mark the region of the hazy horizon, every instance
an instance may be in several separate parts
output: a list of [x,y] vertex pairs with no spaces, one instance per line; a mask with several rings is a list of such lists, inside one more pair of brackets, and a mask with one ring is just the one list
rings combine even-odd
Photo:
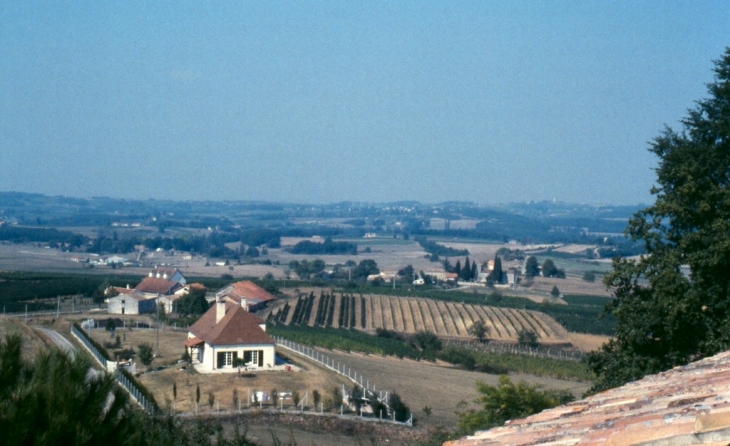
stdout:
[[311,204],[349,201],[363,203],[468,201],[482,205],[553,200],[578,204],[639,205],[655,201],[650,194],[656,161],[646,148],[666,125],[676,130],[696,101],[707,97],[706,84],[713,81],[713,64],[729,44],[730,12],[725,2],[432,2],[200,2],[46,3],[33,1],[5,3],[0,9],[0,169],[0,190],[84,198],[99,196],[124,199],[251,201]]

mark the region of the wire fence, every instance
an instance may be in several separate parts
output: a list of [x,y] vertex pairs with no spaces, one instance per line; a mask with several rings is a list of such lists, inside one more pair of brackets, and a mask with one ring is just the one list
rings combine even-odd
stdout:
[[[298,354],[305,356],[334,372],[347,378],[365,390],[367,396],[375,399],[386,406],[389,415],[392,413],[389,403],[389,392],[382,389],[377,389],[375,385],[361,373],[353,369],[348,365],[340,362],[317,350],[310,347],[293,342],[278,336],[272,336],[278,345]],[[388,419],[381,420],[396,424],[413,426],[413,417],[411,413],[409,420],[402,422]]]
[[[155,414],[155,404],[150,401],[136,385],[119,371],[114,372],[115,377],[120,384],[144,410],[151,414]],[[109,362],[93,344],[83,330],[79,330],[76,326],[72,325],[71,330],[72,333],[102,366],[107,371]]]

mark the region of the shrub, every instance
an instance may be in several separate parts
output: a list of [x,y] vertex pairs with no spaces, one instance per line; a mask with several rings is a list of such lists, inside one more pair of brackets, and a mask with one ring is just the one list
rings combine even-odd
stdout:
[[139,345],[138,344],[138,348],[139,354],[138,355],[140,360],[145,366],[149,366],[151,364],[154,357],[153,348],[151,344],[145,342]]
[[518,331],[518,344],[531,347],[537,347],[538,345],[537,339],[539,337],[535,331],[526,329],[522,329]]

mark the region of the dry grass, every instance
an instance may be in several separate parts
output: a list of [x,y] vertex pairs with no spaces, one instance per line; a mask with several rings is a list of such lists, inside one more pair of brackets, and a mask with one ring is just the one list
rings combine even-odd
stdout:
[[[23,358],[27,360],[32,359],[40,350],[45,348],[48,343],[44,340],[43,336],[21,321],[15,318],[0,316],[0,341],[4,342],[8,335],[20,335],[24,346],[22,354]],[[39,321],[28,321],[30,323]]]
[[[308,361],[293,357],[295,363],[303,368],[299,371],[279,371],[243,372],[241,376],[236,372],[224,373],[202,374],[177,367],[158,372],[142,374],[139,379],[155,396],[159,403],[173,402],[173,384],[177,384],[177,398],[174,402],[174,409],[179,412],[195,412],[196,389],[199,388],[201,396],[198,407],[198,413],[214,412],[218,410],[234,410],[233,401],[235,390],[243,408],[256,405],[247,398],[256,391],[264,391],[270,394],[275,388],[279,391],[298,392],[302,398],[309,392],[309,406],[313,406],[312,399],[313,391],[318,390],[327,406],[331,405],[331,393],[334,388],[341,388],[342,384],[347,382],[344,378],[324,370]],[[294,409],[293,401],[289,398],[283,401],[284,409]],[[214,404],[210,407],[209,394],[213,394]],[[264,403],[264,407],[273,407],[273,402]]]
[[[91,337],[97,342],[101,344],[105,342],[115,342],[116,335],[120,337],[122,346],[125,349],[130,348],[138,352],[139,345],[146,342],[153,346],[153,350],[157,352],[158,338],[159,333],[159,355],[156,355],[150,367],[153,368],[176,363],[181,358],[184,353],[184,348],[183,343],[187,337],[187,332],[177,331],[159,331],[151,329],[142,329],[127,327],[129,328],[116,328],[115,337],[110,337],[109,332],[104,329],[95,329],[91,331]],[[137,364],[138,370],[143,370],[147,367],[138,362]],[[106,349],[112,354],[112,349]]]
[[569,333],[568,337],[571,343],[577,348],[583,351],[587,352],[595,350],[601,347],[602,344],[609,341],[610,337],[606,336],[586,334],[576,333]]
[[534,294],[538,297],[543,299],[549,296],[553,286],[557,286],[562,295],[566,295],[570,294],[577,295],[590,295],[610,297],[610,292],[606,290],[605,285],[599,280],[592,282],[586,282],[581,278],[568,276],[566,279],[539,277],[535,277],[532,286],[528,289],[530,293]]
[[[455,412],[460,401],[472,402],[477,396],[476,387],[477,380],[492,385],[497,385],[499,376],[466,371],[429,362],[378,356],[326,351],[327,355],[343,363],[347,363],[366,377],[378,389],[394,389],[413,412],[421,425],[426,427],[440,425],[449,427],[454,426],[458,418]],[[588,384],[562,380],[543,378],[520,374],[513,374],[512,380],[524,380],[533,384],[543,384],[548,388],[572,390],[578,398],[589,388]],[[426,406],[430,407],[432,411],[431,416],[426,416],[422,409]]]

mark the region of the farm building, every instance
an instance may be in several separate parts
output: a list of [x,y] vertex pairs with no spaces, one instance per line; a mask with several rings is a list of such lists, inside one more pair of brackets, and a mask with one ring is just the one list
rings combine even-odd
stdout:
[[186,285],[186,279],[178,268],[162,268],[156,267],[148,273],[148,278],[166,279],[167,280],[179,283],[182,286]]
[[167,296],[166,301],[161,302],[167,312],[172,311],[172,302],[185,293],[186,280],[178,269],[167,269],[155,268],[131,290],[128,284],[126,288],[118,287],[111,287],[119,295],[108,299],[108,313],[113,314],[134,314],[155,313],[158,300],[161,296]]
[[230,284],[216,292],[216,299],[224,298],[227,301],[240,305],[244,302],[248,311],[256,311],[264,307],[267,303],[277,298],[251,281],[241,281]]
[[217,298],[215,305],[208,310],[204,315],[189,328],[188,338],[184,343],[186,350],[192,359],[196,369],[204,373],[223,369],[236,370],[235,364],[237,359],[242,358],[246,367],[252,369],[268,368],[275,365],[275,342],[265,331],[265,321],[245,309],[246,305],[245,299],[239,304],[227,301],[225,297]]
[[134,315],[152,313],[156,311],[157,306],[156,297],[149,297],[134,290],[129,290],[132,292],[126,293],[121,293],[108,299],[108,313],[113,314]]

